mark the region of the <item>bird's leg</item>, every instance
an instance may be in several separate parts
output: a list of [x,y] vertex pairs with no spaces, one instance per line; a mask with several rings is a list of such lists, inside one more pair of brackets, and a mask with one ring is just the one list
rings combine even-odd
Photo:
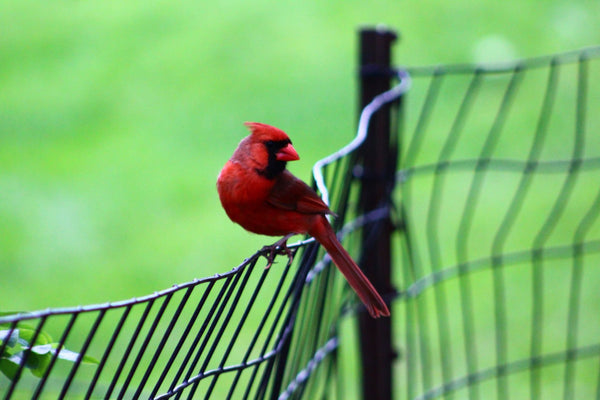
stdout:
[[291,263],[293,256],[292,252],[287,246],[287,240],[295,234],[291,233],[283,237],[279,240],[271,245],[262,247],[261,252],[267,253],[263,255],[267,258],[268,263],[265,269],[267,269],[272,265],[277,254],[286,253]]

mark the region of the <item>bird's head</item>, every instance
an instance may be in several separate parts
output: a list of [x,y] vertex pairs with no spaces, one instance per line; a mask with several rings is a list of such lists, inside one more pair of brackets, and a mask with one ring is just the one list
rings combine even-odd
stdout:
[[240,143],[238,150],[242,149],[245,154],[250,156],[253,162],[255,170],[261,175],[269,179],[273,179],[285,170],[287,161],[299,160],[298,154],[294,148],[290,139],[285,132],[275,127],[266,124],[254,122],[244,123],[252,133]]

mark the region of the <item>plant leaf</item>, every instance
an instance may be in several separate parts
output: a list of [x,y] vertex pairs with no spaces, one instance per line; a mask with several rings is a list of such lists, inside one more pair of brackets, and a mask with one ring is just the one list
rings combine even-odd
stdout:
[[16,378],[22,358],[18,355],[15,355],[8,358],[0,358],[0,371],[12,381]]
[[[31,328],[21,326],[19,329],[19,342],[25,347],[31,347],[35,345],[44,345],[52,342],[51,338],[48,334],[43,331],[39,332],[36,337],[36,330]],[[37,337],[35,343],[32,343],[32,338]]]
[[[83,357],[78,353],[67,349],[63,347],[58,353],[57,357],[60,359],[72,362],[77,362],[81,356],[81,363],[92,364],[99,364],[99,361],[93,357],[85,355]],[[31,351],[41,355],[49,353],[55,355],[59,346],[58,342],[49,344],[34,346]]]
[[19,337],[19,330],[17,329],[12,330],[12,332],[9,328],[9,330],[0,330],[0,343],[5,342],[6,342],[8,348],[9,347],[14,347],[17,343],[17,341]]
[[[58,354],[58,358],[69,361],[73,362],[77,362],[77,360],[81,357],[81,362],[88,364],[99,364],[99,361],[93,357],[85,355],[82,357],[79,353],[69,350],[63,347]],[[53,353],[55,353],[58,346],[57,343],[52,344],[53,348]]]
[[26,368],[30,369],[31,373],[37,377],[42,377],[46,371],[51,361],[51,355],[49,351],[47,351],[44,353],[39,353],[32,349],[28,354],[26,362]]
[[37,354],[41,355],[53,352],[53,345],[56,345],[54,344],[45,344],[43,345],[37,345],[31,348],[31,351],[36,353]]

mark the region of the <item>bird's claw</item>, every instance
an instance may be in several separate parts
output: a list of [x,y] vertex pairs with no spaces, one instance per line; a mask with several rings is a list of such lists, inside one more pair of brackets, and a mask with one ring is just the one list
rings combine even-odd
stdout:
[[272,245],[264,246],[261,250],[262,255],[267,259],[267,264],[265,269],[269,269],[274,262],[275,259],[278,254],[285,254],[288,256],[290,264],[293,260],[293,253],[287,246],[287,237],[284,237],[285,240],[281,240],[276,242]]
[[273,263],[277,253],[275,248],[272,246],[264,246],[261,250],[262,255],[264,255],[267,260],[267,264],[265,268],[265,269],[269,269],[270,267]]

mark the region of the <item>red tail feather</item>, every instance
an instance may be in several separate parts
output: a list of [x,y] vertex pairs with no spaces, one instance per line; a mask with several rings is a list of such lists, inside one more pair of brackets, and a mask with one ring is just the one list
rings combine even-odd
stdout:
[[329,254],[335,264],[362,301],[373,318],[390,315],[389,309],[379,294],[357,264],[354,261],[338,240],[332,228],[324,216],[323,216],[320,223],[317,224],[314,231],[308,233],[314,237],[322,244]]

